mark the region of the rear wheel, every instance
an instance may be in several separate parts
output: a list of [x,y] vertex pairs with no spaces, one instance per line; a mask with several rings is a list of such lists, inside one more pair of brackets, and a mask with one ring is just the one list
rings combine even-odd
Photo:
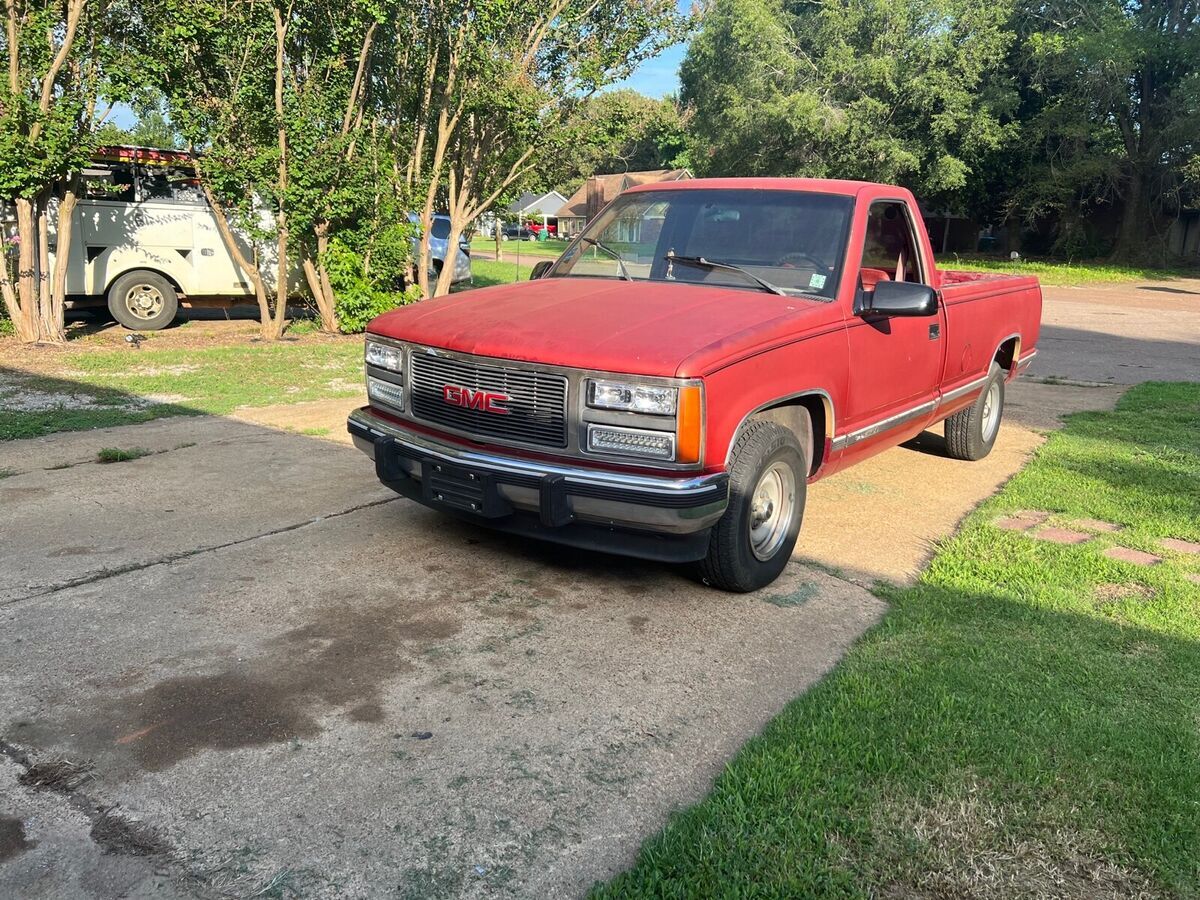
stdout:
[[712,530],[707,557],[700,564],[700,575],[707,584],[729,591],[748,592],[768,585],[781,574],[791,556],[801,526],[806,498],[806,452],[792,430],[773,422],[761,421],[748,426],[737,439],[730,463],[730,495],[728,509]]
[[983,460],[991,451],[997,438],[1003,415],[1005,396],[1004,370],[993,361],[981,394],[973,404],[946,419],[944,427],[947,451],[952,458],[970,461]]
[[125,274],[116,280],[108,291],[107,301],[109,312],[123,326],[132,330],[159,330],[170,324],[178,313],[178,296],[174,288],[166,278],[153,272],[138,271]]

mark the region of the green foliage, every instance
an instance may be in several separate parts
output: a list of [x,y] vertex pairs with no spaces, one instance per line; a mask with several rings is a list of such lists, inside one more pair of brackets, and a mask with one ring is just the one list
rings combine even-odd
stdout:
[[[1200,432],[1194,427],[1200,384],[1158,384],[1134,387],[1111,413],[1078,413],[999,494],[969,518],[912,587],[885,589],[892,610],[823,681],[790,705],[736,755],[704,801],[679,815],[643,847],[634,868],[594,892],[594,897],[987,897],[1196,896],[1200,891],[1200,745],[1196,731],[1200,685],[1200,584],[1200,558],[1157,548],[1163,536],[1200,541]],[[1080,545],[1059,545],[996,527],[996,517],[1024,509],[1050,511],[1054,525],[1096,518],[1125,527]],[[1102,551],[1114,544],[1164,553],[1164,563],[1143,568],[1108,558]]]
[[95,143],[99,146],[123,145],[177,149],[182,146],[182,139],[162,111],[155,105],[138,110],[138,118],[132,127],[128,129],[121,128],[109,122],[104,124],[96,133]]
[[785,175],[856,178],[908,184],[930,201],[965,189],[977,158],[1011,140],[1014,132],[1004,121],[1016,100],[1006,82],[997,76],[1014,37],[1006,27],[1011,3],[982,4],[969,0],[846,0],[840,3],[814,4],[789,0],[716,0],[691,46],[681,72],[683,99],[694,109],[692,161],[704,174]]
[[581,103],[572,113],[565,127],[556,136],[556,145],[545,154],[533,178],[534,184],[546,190],[558,189],[569,195],[580,183],[593,174],[689,167],[687,147],[689,118],[672,98],[656,100],[626,89],[597,94]]
[[[22,13],[13,20],[19,48],[17,60],[21,90],[14,94],[7,78],[0,81],[0,199],[35,197],[85,164],[96,142],[95,129],[96,110],[101,96],[106,103],[135,100],[154,77],[155,60],[145,53],[139,0],[114,0],[86,4],[70,45],[64,45],[67,32],[66,3],[49,0],[30,0],[11,6]],[[0,33],[0,57],[10,61],[7,31]],[[48,78],[53,78],[46,109],[40,108],[43,88]],[[56,75],[52,70],[52,63],[62,50],[66,55]]]
[[[368,272],[363,257],[348,247],[339,238],[333,238],[323,260],[336,296],[336,310],[342,331],[346,333],[361,333],[373,318],[400,306],[415,302],[420,299],[419,289],[414,284],[403,290],[398,289],[400,272],[383,268],[376,273],[373,260],[372,271]],[[393,262],[399,257],[393,248],[388,253]]]
[[1178,210],[1200,202],[1200,185],[1192,169],[1200,149],[1200,20],[1191,4],[1167,4],[1137,0],[1058,0],[1048,3],[1021,1],[1013,22],[1020,39],[1014,53],[1013,74],[1020,87],[1023,138],[1011,164],[1010,184],[1006,186],[1012,205],[1031,220],[1051,215],[1065,224],[1055,239],[1064,251],[1088,238],[1070,225],[1116,205],[1123,212],[1113,251],[1125,260],[1164,262],[1161,231]]
[[803,0],[713,0],[681,69],[682,95],[692,115],[690,157],[699,174],[846,177],[900,183],[914,190],[928,209],[951,208],[985,222],[1034,227],[1044,248],[1066,257],[1108,254],[1133,262],[1164,265],[1166,231],[1179,210],[1200,208],[1200,21],[1193,4],[1114,0],[1004,0],[990,4],[967,0],[847,0],[814,4]]

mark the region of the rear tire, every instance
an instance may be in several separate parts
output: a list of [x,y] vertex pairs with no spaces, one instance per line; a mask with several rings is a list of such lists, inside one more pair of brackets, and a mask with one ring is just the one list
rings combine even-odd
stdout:
[[121,276],[111,286],[107,295],[108,309],[114,319],[127,329],[138,331],[151,331],[163,329],[174,320],[178,313],[178,296],[173,286],[166,278],[153,272],[145,271],[134,271]]
[[706,584],[731,592],[749,592],[769,585],[782,573],[790,558],[801,527],[806,498],[807,454],[799,439],[790,429],[768,420],[751,423],[738,437],[731,456],[729,505],[724,515],[712,529],[708,553],[699,565],[700,576]]
[[990,367],[987,380],[980,395],[972,405],[945,419],[944,430],[948,456],[969,462],[984,459],[991,451],[998,435],[1003,415],[1005,395],[1004,370],[994,361]]

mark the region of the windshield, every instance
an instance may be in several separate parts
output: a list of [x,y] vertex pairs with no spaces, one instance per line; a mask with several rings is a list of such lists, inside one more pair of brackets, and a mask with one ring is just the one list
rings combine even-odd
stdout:
[[565,252],[549,274],[557,276],[584,276],[695,283],[757,291],[766,290],[760,281],[784,292],[834,298],[840,277],[853,202],[851,197],[784,190],[719,189],[678,189],[632,193],[621,197],[585,229],[580,239]]

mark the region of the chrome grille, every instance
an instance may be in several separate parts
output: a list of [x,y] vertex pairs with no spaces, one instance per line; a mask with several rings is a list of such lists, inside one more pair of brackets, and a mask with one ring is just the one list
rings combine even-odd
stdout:
[[[430,354],[416,348],[410,355],[410,379],[413,412],[418,418],[474,435],[545,447],[564,448],[567,442],[566,404],[567,380],[564,376],[523,369],[480,364],[468,359]],[[510,412],[506,415],[453,405],[444,400],[444,389],[447,385],[507,394],[511,399],[504,404]]]

